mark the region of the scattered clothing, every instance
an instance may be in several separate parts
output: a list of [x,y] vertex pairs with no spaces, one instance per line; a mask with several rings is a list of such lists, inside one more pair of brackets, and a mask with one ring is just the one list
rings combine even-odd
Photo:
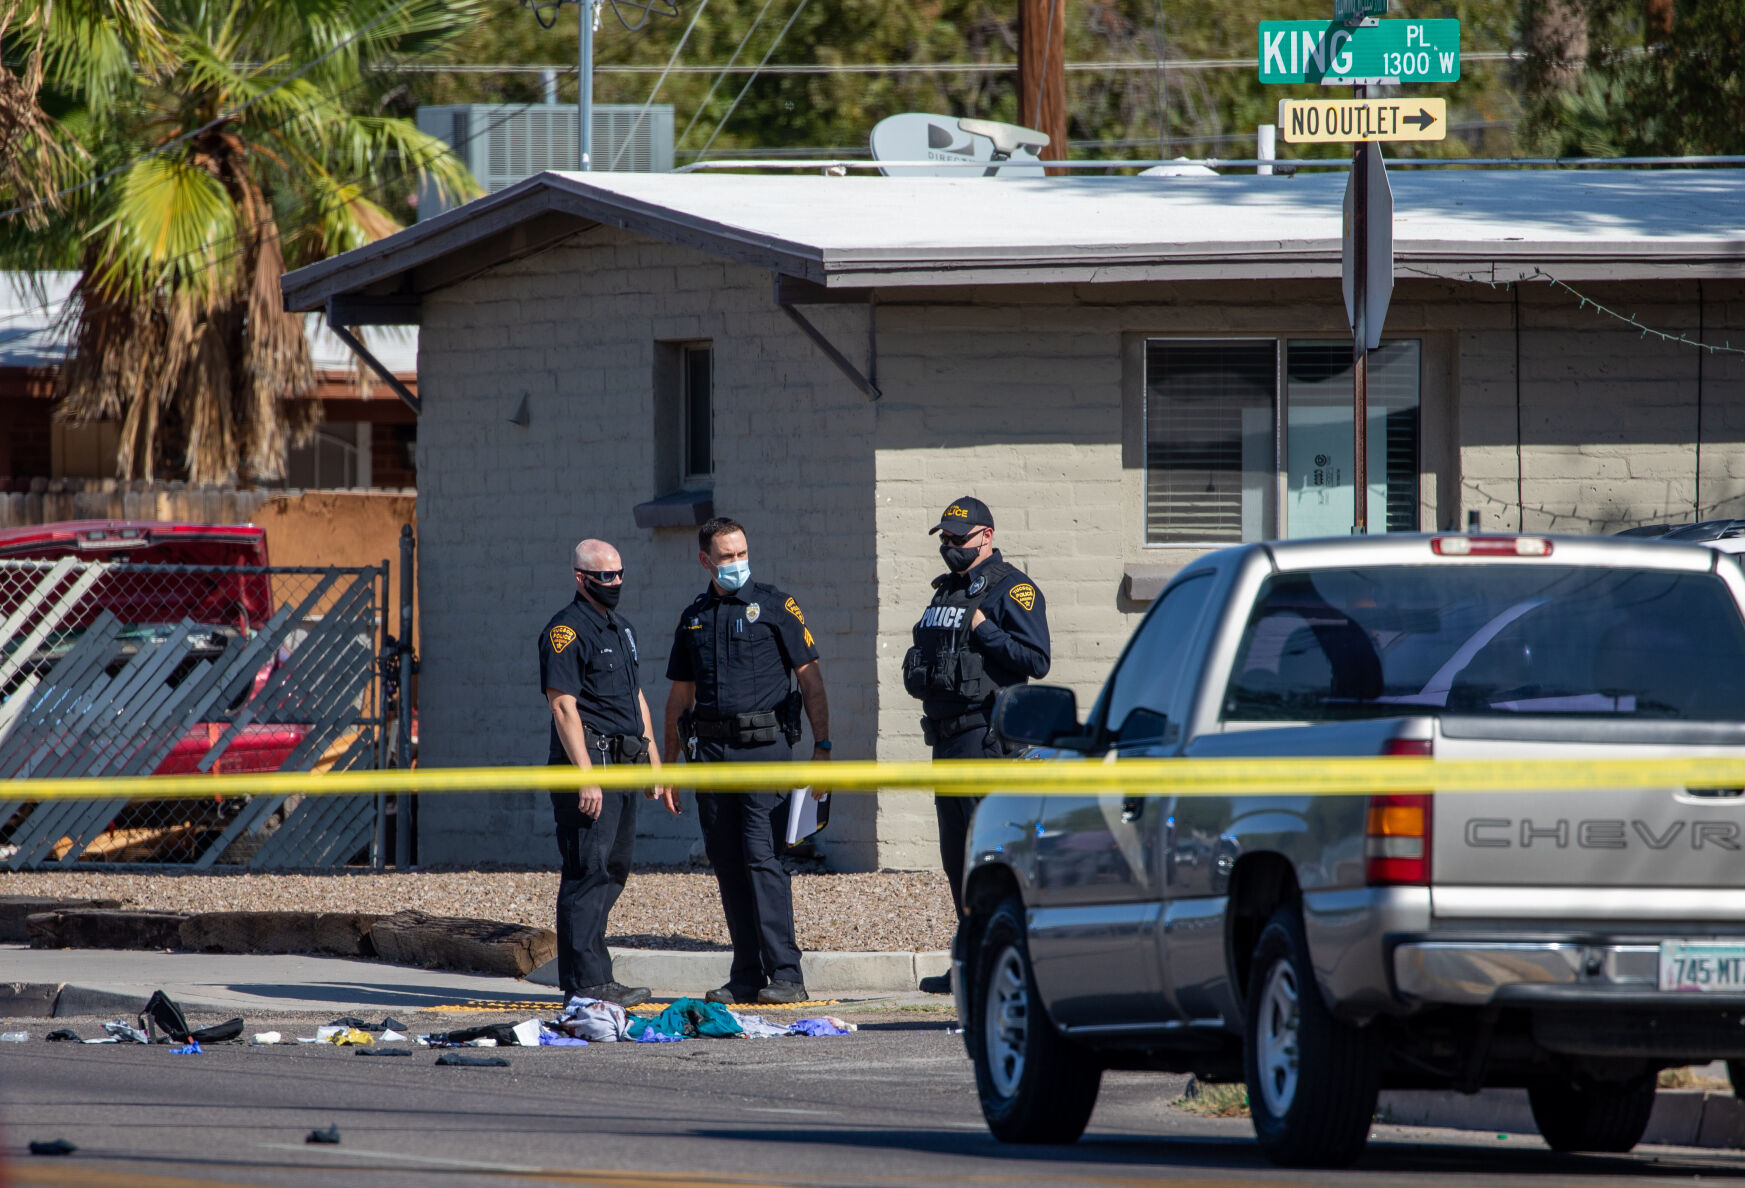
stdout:
[[549,1031],[542,1031],[539,1038],[539,1046],[571,1047],[576,1046],[588,1046],[588,1040],[569,1036]]
[[850,1034],[848,1029],[839,1019],[819,1018],[797,1020],[790,1028],[790,1034],[810,1036],[837,1036]]
[[77,1147],[63,1138],[50,1141],[30,1141],[29,1146],[29,1153],[36,1156],[62,1156],[69,1155],[77,1151]]
[[148,1035],[148,1042],[156,1042],[157,1032],[161,1031],[171,1040],[186,1043],[190,1038],[191,1033],[182,1009],[160,989],[154,992],[138,1018],[139,1027]]
[[371,1047],[359,1047],[354,1049],[354,1054],[360,1056],[409,1057],[413,1054],[409,1049],[404,1048],[394,1049],[387,1049]]
[[619,1004],[583,997],[573,997],[567,1002],[562,1016],[557,1022],[558,1029],[574,1037],[596,1042],[611,1042],[632,1038],[630,1016]]
[[660,1015],[646,1021],[637,1016],[632,1023],[632,1036],[637,1039],[645,1029],[652,1029],[668,1035],[686,1038],[697,1036],[715,1038],[726,1038],[743,1034],[743,1029],[732,1013],[723,1005],[690,998],[680,998],[670,1005]]
[[373,1037],[366,1032],[353,1028],[338,1028],[334,1034],[327,1037],[327,1041],[337,1046],[360,1046],[369,1045],[374,1042]]
[[190,1041],[187,1045],[171,1049],[169,1054],[176,1055],[201,1054],[203,1050],[198,1042]]
[[749,1038],[769,1038],[784,1037],[790,1034],[790,1026],[771,1023],[759,1015],[729,1012],[739,1025],[744,1035]]
[[312,1130],[305,1139],[306,1143],[313,1144],[337,1144],[341,1142],[340,1134],[337,1128],[337,1124],[332,1124],[324,1130]]
[[0,1042],[9,1042],[22,1043],[27,1042],[29,1037],[27,1032],[9,1032],[0,1034]]
[[193,1030],[189,1035],[192,1040],[202,1043],[210,1043],[231,1042],[239,1039],[243,1030],[244,1022],[240,1016],[221,1023]]
[[[433,1033],[423,1037],[430,1047],[485,1046],[516,1046],[517,1040],[513,1026],[506,1024],[489,1024],[449,1032]],[[485,1039],[492,1041],[489,1045],[476,1042]]]
[[45,1037],[48,1042],[83,1042],[81,1037],[75,1032],[70,1029],[63,1028],[52,1031]]
[[444,1052],[434,1063],[439,1066],[472,1067],[509,1067],[511,1062],[501,1057],[489,1057],[473,1056],[456,1052]]
[[634,1042],[639,1043],[670,1043],[683,1042],[685,1037],[681,1035],[674,1035],[657,1030],[650,1026],[643,1026],[635,1033]]
[[130,1026],[121,1021],[117,1020],[103,1024],[104,1030],[118,1042],[130,1042],[149,1045],[152,1041],[145,1032]]
[[406,1035],[391,1028],[384,1028],[379,1038],[379,1042],[388,1043],[403,1042],[407,1039]]
[[511,1029],[517,1045],[533,1047],[539,1046],[539,1038],[542,1031],[542,1024],[536,1017],[517,1024]]

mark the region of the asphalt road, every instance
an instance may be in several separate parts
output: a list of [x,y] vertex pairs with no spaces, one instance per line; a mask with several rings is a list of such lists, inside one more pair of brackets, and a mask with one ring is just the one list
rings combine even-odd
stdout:
[[[595,1185],[604,1188],[686,1188],[693,1185],[891,1185],[1012,1183],[1042,1185],[1218,1185],[1275,1181],[1319,1185],[1613,1184],[1623,1180],[1745,1179],[1745,1155],[1658,1148],[1625,1157],[1567,1158],[1553,1155],[1536,1138],[1383,1127],[1355,1172],[1283,1173],[1261,1160],[1245,1119],[1203,1119],[1169,1108],[1184,1078],[1134,1074],[1109,1074],[1089,1133],[1073,1147],[1020,1148],[998,1145],[981,1127],[968,1060],[938,1014],[874,1022],[849,1037],[499,1050],[509,1069],[438,1068],[429,1049],[401,1058],[362,1057],[332,1046],[215,1047],[198,1056],[173,1056],[166,1047],[46,1045],[40,1020],[28,1044],[0,1044],[0,1123],[7,1162],[0,1181],[14,1188],[215,1188],[220,1185]],[[70,1157],[29,1157],[26,1143],[64,1137],[80,1149]],[[305,1144],[308,1131],[334,1123],[342,1135],[337,1147]],[[280,1030],[307,1033],[314,1024],[285,1021]],[[94,1020],[59,1020],[92,1035]]]

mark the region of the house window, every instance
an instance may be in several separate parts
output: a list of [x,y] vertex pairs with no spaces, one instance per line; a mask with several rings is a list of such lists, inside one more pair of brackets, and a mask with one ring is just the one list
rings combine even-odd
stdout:
[[285,480],[266,485],[305,489],[343,489],[371,486],[371,426],[368,422],[346,423],[330,423],[320,425],[313,442],[288,450]]
[[[1269,339],[1149,339],[1145,355],[1145,538],[1148,545],[1222,545],[1278,537],[1342,536],[1350,531],[1354,498],[1351,453],[1352,357],[1349,343]],[[1416,340],[1390,341],[1370,355],[1368,394],[1368,513],[1374,530],[1417,531],[1420,345]]]
[[712,445],[712,346],[708,344],[686,345],[682,348],[682,437],[685,462],[683,477],[688,480],[710,476],[713,470]]

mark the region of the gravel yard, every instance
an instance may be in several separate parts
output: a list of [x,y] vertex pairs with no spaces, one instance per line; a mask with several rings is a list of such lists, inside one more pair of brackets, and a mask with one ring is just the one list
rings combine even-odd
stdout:
[[[458,870],[407,873],[233,874],[62,872],[0,872],[0,896],[109,897],[132,907],[178,911],[299,910],[389,913],[412,908],[439,915],[467,916],[551,927],[558,877],[555,871]],[[801,949],[815,951],[920,951],[948,949],[954,930],[948,887],[942,873],[929,871],[856,874],[804,873],[793,875],[796,927]],[[609,939],[614,945],[670,949],[725,949],[729,943],[713,877],[708,871],[649,869],[634,872],[610,919]]]

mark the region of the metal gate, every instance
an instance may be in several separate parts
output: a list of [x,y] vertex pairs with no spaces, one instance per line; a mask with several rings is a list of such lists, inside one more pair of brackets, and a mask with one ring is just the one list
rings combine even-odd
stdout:
[[55,561],[0,561],[0,864],[11,869],[127,864],[269,868],[312,867],[380,860],[382,814],[378,796],[218,796],[189,800],[128,799],[32,801],[31,778],[282,771],[342,771],[381,767],[387,755],[385,660],[397,641],[384,637],[388,567],[327,568],[160,565],[67,558]]

